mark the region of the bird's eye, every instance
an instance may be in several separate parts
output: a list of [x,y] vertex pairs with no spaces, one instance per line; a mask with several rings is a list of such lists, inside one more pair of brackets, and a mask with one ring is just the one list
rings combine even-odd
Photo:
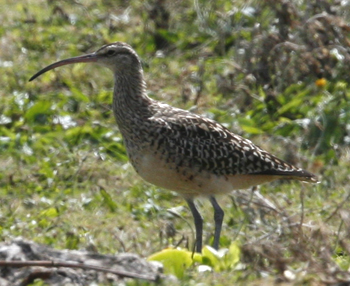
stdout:
[[111,56],[115,55],[116,52],[113,50],[108,50],[106,54],[107,56]]

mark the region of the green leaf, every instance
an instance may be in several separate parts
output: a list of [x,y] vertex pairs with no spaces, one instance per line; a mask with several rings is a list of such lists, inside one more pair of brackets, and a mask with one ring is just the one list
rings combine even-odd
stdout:
[[40,214],[41,216],[49,218],[53,218],[58,216],[58,212],[56,208],[53,207],[42,211]]
[[224,262],[226,270],[227,269],[232,269],[240,260],[240,248],[238,244],[239,243],[233,242],[230,246],[228,252],[224,257]]
[[233,242],[228,249],[226,248],[218,250],[218,251],[213,248],[209,246],[204,247],[202,250],[202,263],[211,267],[216,271],[219,272],[225,270],[229,270],[235,267],[236,265],[240,260],[240,249],[237,243]]
[[216,269],[219,264],[220,254],[213,248],[209,246],[205,246],[202,250],[202,260],[203,264],[210,266],[215,269]]
[[175,275],[179,279],[183,278],[185,270],[189,268],[193,263],[192,252],[186,250],[176,249],[166,249],[152,255],[147,259],[150,261],[158,261],[162,263],[164,267],[164,274],[171,274]]
[[50,114],[51,112],[51,103],[48,101],[38,101],[38,102],[33,105],[33,106],[29,108],[25,114],[25,119],[26,119],[30,122],[34,122],[45,123],[46,121],[46,116]]
[[254,120],[247,118],[240,118],[239,121],[239,123],[243,131],[247,133],[254,134],[262,134],[263,132],[263,130],[259,128],[255,127],[256,126],[256,122]]
[[64,246],[68,249],[78,249],[79,247],[78,248],[80,241],[79,235],[74,233],[75,232],[67,232],[66,235],[66,246]]
[[64,80],[68,87],[69,85],[70,91],[71,91],[73,96],[77,101],[84,102],[90,102],[89,97],[86,96],[80,89],[76,87],[76,84],[68,80]]
[[111,212],[115,212],[116,208],[117,208],[117,204],[115,203],[111,197],[108,192],[107,192],[103,189],[101,187],[100,192],[103,199],[103,203],[109,208]]
[[295,98],[295,99],[283,105],[277,112],[280,115],[284,114],[285,112],[290,111],[290,110],[296,108],[294,109],[298,110],[302,104],[305,100],[306,99],[300,98]]

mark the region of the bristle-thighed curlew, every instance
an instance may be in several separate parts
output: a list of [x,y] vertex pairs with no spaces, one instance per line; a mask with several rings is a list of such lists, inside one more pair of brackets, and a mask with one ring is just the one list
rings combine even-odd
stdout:
[[184,197],[193,215],[196,231],[196,251],[201,253],[202,245],[202,230],[203,220],[194,203],[194,197],[199,196],[208,196],[214,209],[215,229],[213,247],[218,250],[220,236],[224,213],[215,199],[215,195],[227,193],[235,189],[242,189],[279,179],[294,179],[307,182],[317,182],[316,176],[304,170],[279,159],[273,155],[255,145],[251,141],[233,133],[218,123],[202,116],[155,101],[147,96],[146,89],[141,62],[139,57],[130,45],[120,42],[116,42],[102,47],[94,53],[64,60],[51,64],[34,75],[30,81],[49,70],[68,64],[87,62],[95,62],[107,67],[114,73],[115,83],[113,101],[113,109],[116,120],[124,140],[129,158],[133,166],[139,175],[147,181],[162,188],[176,191]]

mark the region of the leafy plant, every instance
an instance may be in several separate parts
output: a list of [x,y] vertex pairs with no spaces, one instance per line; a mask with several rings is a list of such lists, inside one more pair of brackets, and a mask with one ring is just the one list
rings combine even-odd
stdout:
[[165,249],[148,257],[148,260],[153,261],[158,261],[163,264],[165,273],[175,275],[178,279],[183,279],[187,269],[196,264],[199,271],[211,271],[213,270],[217,272],[231,270],[236,266],[240,259],[240,249],[236,243],[232,243],[228,249],[221,249],[218,251],[209,246],[205,246],[202,251],[202,254],[195,253],[182,249]]

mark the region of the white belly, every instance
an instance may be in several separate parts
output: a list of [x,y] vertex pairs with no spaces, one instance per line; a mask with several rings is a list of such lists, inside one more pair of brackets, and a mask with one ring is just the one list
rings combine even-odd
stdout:
[[197,196],[207,196],[228,193],[236,189],[245,189],[252,186],[277,179],[276,177],[263,175],[229,175],[231,176],[217,175],[205,171],[201,171],[185,168],[179,168],[177,171],[175,164],[171,163],[167,163],[153,155],[146,154],[138,158],[137,166],[137,170],[139,174],[144,180],[157,186],[163,188],[177,192],[186,198],[189,198]]

